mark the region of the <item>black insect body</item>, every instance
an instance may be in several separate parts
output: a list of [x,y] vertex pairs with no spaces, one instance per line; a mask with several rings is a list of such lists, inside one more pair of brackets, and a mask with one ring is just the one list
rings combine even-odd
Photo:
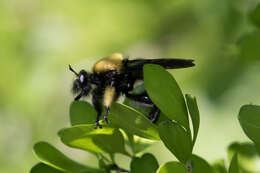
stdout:
[[73,83],[72,92],[79,95],[75,96],[75,100],[78,100],[82,97],[87,96],[91,91],[92,97],[92,103],[97,113],[96,122],[95,128],[102,127],[99,123],[99,119],[101,115],[102,111],[102,103],[105,107],[104,120],[108,123],[108,117],[109,109],[113,102],[122,94],[123,94],[130,99],[142,103],[144,103],[153,107],[148,117],[154,123],[158,118],[160,111],[154,104],[148,96],[146,92],[139,94],[131,94],[130,92],[134,89],[134,85],[137,80],[143,80],[143,66],[146,64],[157,64],[162,66],[167,69],[185,68],[194,66],[193,60],[177,59],[141,59],[131,60],[123,58],[122,54],[116,53],[102,59],[96,63],[93,67],[93,73],[86,72],[85,70],[82,70],[78,73],[73,70],[70,65],[69,68],[77,77]]

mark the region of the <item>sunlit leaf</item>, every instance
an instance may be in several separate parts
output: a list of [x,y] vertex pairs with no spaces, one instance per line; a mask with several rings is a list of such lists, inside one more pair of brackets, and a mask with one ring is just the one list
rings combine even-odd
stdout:
[[173,162],[168,162],[160,166],[160,167],[157,171],[156,173],[188,173],[188,172],[185,165],[179,162],[171,161]]
[[87,124],[91,124],[95,123],[96,119],[96,112],[92,106],[88,103],[83,101],[75,101],[71,103],[70,108],[70,119],[71,125]]
[[183,163],[187,163],[186,162],[189,158],[191,156],[192,146],[192,142],[190,136],[183,127],[176,123],[171,121],[164,121],[166,122],[162,122],[159,126],[159,132],[161,139],[167,148],[174,154],[177,159]]
[[188,95],[184,95],[186,96],[187,105],[189,112],[192,122],[193,126],[193,147],[195,143],[197,138],[200,122],[200,115],[197,103],[196,98],[192,96],[187,94]]
[[109,117],[111,124],[118,127],[123,129],[124,130],[129,133],[131,133],[144,138],[155,140],[159,140],[159,137],[156,125],[155,125],[148,120],[144,115],[129,107],[115,102],[111,108]]
[[94,125],[93,124],[91,125],[80,125],[74,126],[70,128],[66,128],[59,131],[59,135],[63,143],[71,147],[86,150],[92,152],[103,153],[105,152],[110,153],[119,152],[117,153],[127,154],[124,147],[124,141],[123,137],[121,133],[118,129],[116,129],[109,127],[103,126],[103,128],[101,129],[94,129]]
[[40,142],[34,145],[34,151],[39,160],[45,164],[52,167],[57,169],[61,171],[68,172],[82,172],[87,173],[100,172],[100,170],[88,167],[78,163],[72,160],[66,156],[54,147],[51,145],[45,142]]
[[260,106],[252,105],[245,105],[241,107],[238,118],[241,126],[245,133],[251,140],[257,144],[260,144],[260,134],[259,136],[260,128]]
[[179,123],[189,131],[189,127],[188,114],[184,98],[181,90],[177,83],[171,74],[168,72],[162,67],[158,65],[154,65],[150,64],[144,66],[144,79],[145,87],[147,91],[149,96],[152,100],[160,109],[167,117],[178,122]]
[[138,157],[133,158],[131,162],[131,172],[136,173],[145,173],[143,172],[151,173],[155,173],[159,166],[159,165],[156,159],[152,154],[148,153],[145,154],[141,156],[143,157],[139,158],[136,158]]
[[67,173],[63,171],[61,171],[59,170],[47,165],[42,163],[39,163],[37,164],[33,167],[32,168],[30,172],[31,173]]

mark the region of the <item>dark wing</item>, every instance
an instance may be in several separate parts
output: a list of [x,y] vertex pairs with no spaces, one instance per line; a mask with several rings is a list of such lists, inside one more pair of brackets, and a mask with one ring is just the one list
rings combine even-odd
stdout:
[[160,65],[165,68],[167,69],[171,69],[184,68],[191,67],[195,65],[193,62],[195,60],[187,59],[136,59],[134,60],[126,60],[125,67],[125,69],[127,73],[131,73],[132,76],[137,79],[142,79],[143,77],[143,66],[146,64],[155,64]]

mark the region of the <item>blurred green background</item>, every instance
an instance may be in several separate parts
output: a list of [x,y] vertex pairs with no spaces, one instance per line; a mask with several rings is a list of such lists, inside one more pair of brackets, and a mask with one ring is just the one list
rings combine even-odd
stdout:
[[[217,159],[226,157],[226,147],[232,141],[248,141],[247,137],[243,133],[237,120],[237,115],[241,105],[249,103],[260,104],[260,69],[260,29],[260,7],[255,10],[259,0],[163,0],[145,0],[141,1],[135,0],[130,1],[118,0],[109,1],[105,0],[93,1],[86,0],[76,1],[66,1],[56,0],[52,1],[30,0],[0,0],[0,55],[1,59],[0,68],[1,77],[0,82],[0,172],[16,173],[21,172],[28,172],[37,161],[32,152],[33,143],[41,140],[48,141],[77,160],[90,164],[94,163],[93,157],[83,152],[71,149],[62,145],[57,136],[57,130],[69,125],[69,117],[68,110],[73,97],[70,91],[73,75],[68,69],[68,64],[72,64],[77,71],[82,68],[90,70],[93,63],[103,56],[119,51],[132,58],[138,57],[157,58],[167,57],[172,58],[195,58],[196,67],[188,69],[171,71],[185,93],[190,93],[197,97],[201,113],[201,126],[194,153],[198,154],[211,162]],[[161,143],[156,143],[153,148],[147,150],[155,153],[161,163],[174,159],[170,152],[163,147]]]

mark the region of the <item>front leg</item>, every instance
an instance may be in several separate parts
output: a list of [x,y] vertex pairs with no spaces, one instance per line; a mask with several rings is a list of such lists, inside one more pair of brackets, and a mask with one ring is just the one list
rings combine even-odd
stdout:
[[92,98],[92,103],[97,113],[96,120],[96,122],[95,129],[99,127],[99,128],[103,128],[102,127],[99,123],[99,121],[102,111],[102,106],[100,100],[101,96],[102,97],[100,92],[98,92],[98,89],[96,89],[93,91]]

